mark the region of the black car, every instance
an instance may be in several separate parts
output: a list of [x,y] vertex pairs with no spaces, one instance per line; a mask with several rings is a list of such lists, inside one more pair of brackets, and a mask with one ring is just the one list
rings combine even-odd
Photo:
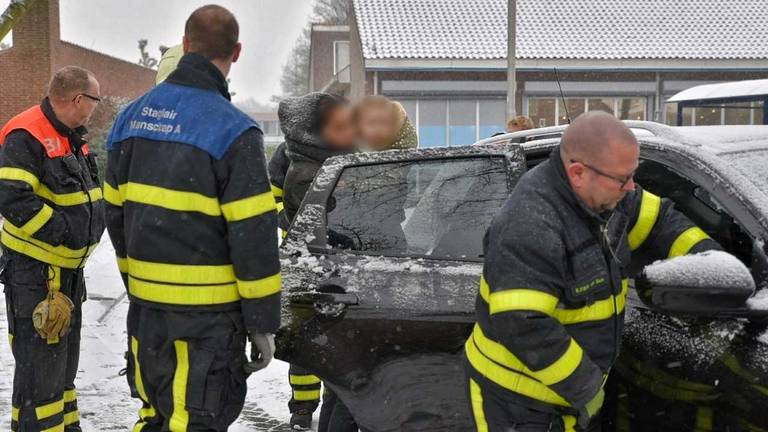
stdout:
[[[463,371],[463,347],[474,320],[474,303],[483,262],[482,237],[522,173],[545,160],[561,139],[562,126],[498,136],[467,147],[357,154],[328,160],[316,177],[283,244],[284,305],[277,357],[311,370],[339,395],[365,431],[463,431],[471,429]],[[758,308],[768,301],[768,291],[760,291],[768,281],[765,241],[768,237],[768,127],[719,127],[673,128],[646,122],[628,122],[641,143],[641,164],[635,180],[646,189],[667,198],[725,248],[750,267],[758,289],[752,308],[726,305],[680,311],[649,306],[629,296],[622,355],[610,377],[603,415],[605,430],[638,431],[682,430],[768,431],[768,313]]]

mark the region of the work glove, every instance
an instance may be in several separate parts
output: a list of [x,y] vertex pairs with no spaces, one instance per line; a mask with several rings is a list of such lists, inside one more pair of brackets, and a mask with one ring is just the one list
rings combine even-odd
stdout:
[[588,428],[590,421],[600,410],[603,404],[604,398],[604,391],[602,387],[601,387],[598,393],[583,407],[579,411],[578,421],[578,425],[584,430]]
[[70,331],[71,316],[74,306],[73,302],[64,294],[59,291],[50,290],[46,298],[37,305],[33,311],[32,318],[34,327],[43,339],[47,340],[49,344],[57,343],[60,337],[64,336]]
[[275,350],[274,335],[272,334],[260,334],[250,334],[249,338],[251,345],[251,352],[250,359],[252,360],[244,365],[245,372],[249,374],[256,372],[267,367],[273,358]]

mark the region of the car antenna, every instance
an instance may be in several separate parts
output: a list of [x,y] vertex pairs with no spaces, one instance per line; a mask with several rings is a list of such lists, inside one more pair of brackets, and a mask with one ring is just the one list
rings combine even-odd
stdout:
[[571,119],[568,110],[564,94],[558,74],[557,68],[553,67],[556,80],[558,85],[561,98],[565,112],[567,118],[568,124],[571,124]]

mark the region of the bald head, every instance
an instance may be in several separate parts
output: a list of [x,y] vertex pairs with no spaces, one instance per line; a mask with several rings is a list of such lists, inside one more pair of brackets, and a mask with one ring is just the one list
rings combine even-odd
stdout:
[[638,146],[637,140],[629,128],[622,122],[612,115],[601,111],[592,111],[581,115],[570,125],[566,129],[562,137],[560,148],[563,161],[574,160],[594,161],[610,151],[610,147],[617,146]]
[[186,52],[198,53],[210,60],[219,60],[231,58],[234,54],[238,45],[239,31],[239,25],[233,14],[223,7],[216,5],[206,5],[195,10],[188,19],[185,26],[185,44]]

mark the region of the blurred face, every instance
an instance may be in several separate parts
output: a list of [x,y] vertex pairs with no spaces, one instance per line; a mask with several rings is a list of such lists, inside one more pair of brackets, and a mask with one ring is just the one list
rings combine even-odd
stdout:
[[77,94],[72,100],[73,107],[72,112],[72,120],[75,124],[75,127],[84,126],[88,121],[101,100],[99,83],[92,76],[90,79],[90,84],[87,92]]
[[320,132],[321,137],[330,148],[337,150],[351,150],[354,148],[356,139],[356,132],[353,120],[353,114],[352,109],[348,106],[340,106],[329,113],[325,124],[322,128]]
[[360,138],[365,146],[371,150],[378,151],[390,149],[397,131],[397,120],[394,111],[391,107],[383,106],[372,106],[361,111],[358,120],[357,127]]
[[589,160],[564,160],[570,183],[578,197],[592,210],[599,213],[613,210],[626,195],[635,189],[633,177],[639,165],[639,145],[635,143],[610,143],[604,151]]

